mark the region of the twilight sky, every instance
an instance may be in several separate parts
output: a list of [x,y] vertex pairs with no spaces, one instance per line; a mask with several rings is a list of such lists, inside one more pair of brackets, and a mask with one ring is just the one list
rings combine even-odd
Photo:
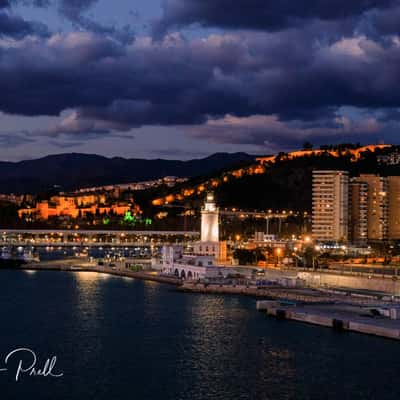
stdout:
[[307,140],[316,144],[344,142],[376,142],[399,143],[400,97],[400,0],[62,0],[0,0],[0,160],[17,160],[64,152],[85,152],[111,156],[188,159],[222,151],[243,151],[262,154],[295,149]]

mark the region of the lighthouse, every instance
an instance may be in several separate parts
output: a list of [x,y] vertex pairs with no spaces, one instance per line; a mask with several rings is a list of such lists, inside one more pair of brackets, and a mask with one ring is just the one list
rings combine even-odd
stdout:
[[210,255],[214,256],[216,262],[220,262],[222,260],[226,260],[227,248],[226,242],[220,242],[219,233],[219,210],[216,204],[213,192],[208,192],[206,196],[205,202],[201,210],[201,241],[194,244],[194,250],[195,254],[204,255]]
[[201,211],[201,242],[208,243],[219,243],[219,210],[216,205],[214,196],[214,192],[208,192],[205,201],[204,205]]

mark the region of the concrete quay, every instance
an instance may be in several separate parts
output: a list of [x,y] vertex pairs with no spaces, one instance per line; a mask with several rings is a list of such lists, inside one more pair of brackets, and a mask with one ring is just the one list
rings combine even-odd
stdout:
[[397,277],[389,276],[385,276],[374,274],[360,273],[351,275],[347,273],[342,274],[337,272],[327,271],[317,271],[313,272],[299,272],[298,277],[306,282],[307,285],[314,287],[339,287],[353,289],[359,289],[380,292],[392,295],[396,295],[400,294],[400,279]]
[[[291,320],[320,326],[329,327],[337,331],[348,331],[377,336],[391,339],[400,340],[400,319],[391,319],[378,314],[377,310],[382,308],[382,304],[370,304],[369,307],[363,306],[338,304],[324,305],[296,305],[290,306],[274,301],[260,301],[256,303],[258,310],[266,313],[267,315],[276,317],[279,320]],[[390,311],[390,305],[387,305],[387,310]]]
[[266,268],[264,274],[264,279],[275,280],[281,277],[297,278],[304,282],[304,286],[320,289],[334,289],[339,288],[350,292],[355,291],[366,291],[378,293],[382,296],[400,296],[400,276],[389,275],[359,271],[355,272],[343,270],[318,270],[286,268],[276,269],[278,268]]
[[[210,284],[191,282],[185,282],[177,288],[180,292],[210,294],[233,295],[244,295],[262,299],[272,299],[299,303],[316,304],[325,304],[344,303],[362,305],[370,305],[371,301],[378,302],[378,300],[369,298],[359,297],[351,298],[345,294],[325,292],[310,288],[285,288],[280,286],[260,287],[248,285],[234,285]],[[379,304],[383,305],[388,304],[379,300]]]

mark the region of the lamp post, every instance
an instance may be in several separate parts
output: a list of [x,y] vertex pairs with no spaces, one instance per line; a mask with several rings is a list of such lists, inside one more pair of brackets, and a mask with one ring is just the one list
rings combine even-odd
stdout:
[[280,256],[282,252],[281,248],[277,248],[276,252],[277,256],[277,266],[281,265],[280,264]]
[[320,252],[321,248],[319,245],[316,245],[315,248],[316,254],[313,254],[312,262],[313,264],[313,270],[315,270],[315,260],[318,253]]

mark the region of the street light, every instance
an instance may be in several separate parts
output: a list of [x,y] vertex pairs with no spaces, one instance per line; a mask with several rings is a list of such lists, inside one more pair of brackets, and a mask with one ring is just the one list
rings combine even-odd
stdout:
[[276,252],[277,256],[277,264],[279,267],[280,263],[280,256],[282,252],[281,248],[277,248]]

